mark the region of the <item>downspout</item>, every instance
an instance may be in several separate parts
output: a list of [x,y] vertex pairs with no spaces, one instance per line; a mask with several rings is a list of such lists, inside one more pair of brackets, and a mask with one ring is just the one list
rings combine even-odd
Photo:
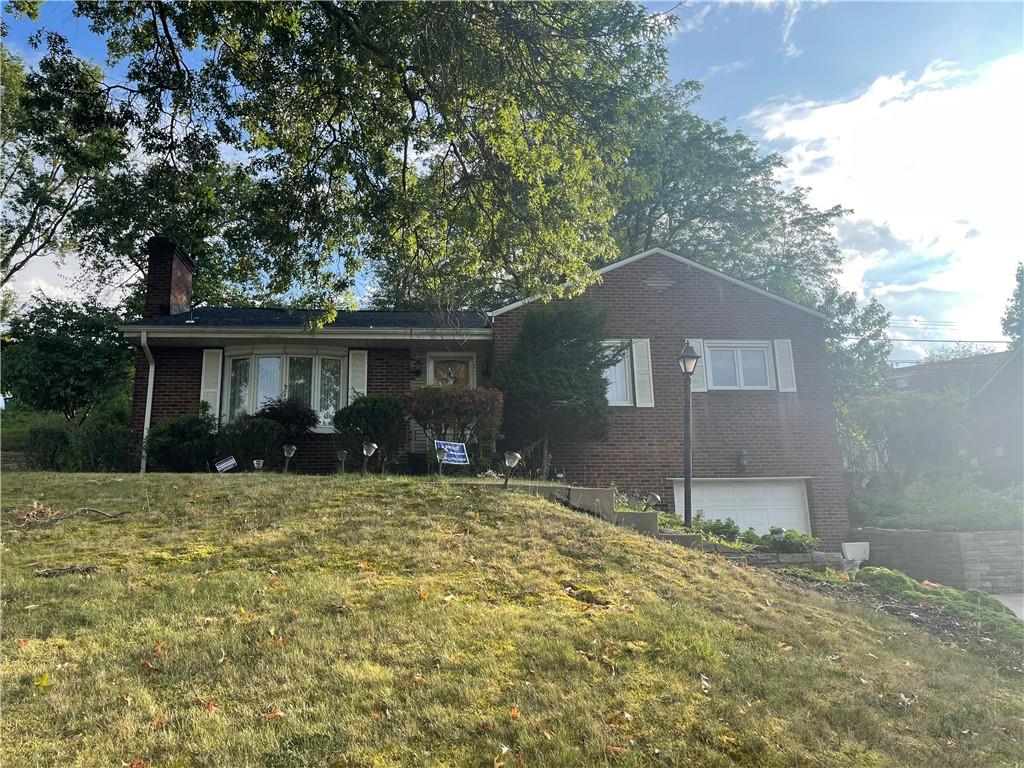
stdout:
[[145,411],[143,429],[143,446],[141,456],[140,473],[146,473],[147,458],[145,450],[145,443],[150,428],[154,387],[155,371],[155,361],[147,342],[147,331],[141,331],[140,344],[147,357],[149,365]]

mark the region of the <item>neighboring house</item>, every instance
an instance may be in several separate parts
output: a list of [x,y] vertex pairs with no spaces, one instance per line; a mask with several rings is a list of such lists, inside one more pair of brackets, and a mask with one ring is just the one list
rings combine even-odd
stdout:
[[[552,443],[553,464],[574,484],[611,484],[632,491],[660,493],[670,508],[681,509],[683,380],[676,360],[686,338],[704,356],[694,378],[694,510],[710,518],[729,517],[761,531],[774,524],[814,533],[834,548],[846,536],[848,525],[822,314],[657,248],[601,268],[602,281],[572,301],[591,301],[607,311],[610,340],[631,340],[630,353],[608,373],[612,429],[607,442]],[[340,312],[335,321],[316,331],[305,328],[310,313],[284,310],[190,307],[192,263],[171,241],[155,238],[149,242],[149,274],[144,318],[121,329],[138,347],[132,421],[138,432],[206,401],[222,423],[285,391],[305,397],[326,421],[356,393],[403,392],[425,384],[476,386],[488,383],[493,365],[513,348],[523,317],[537,305],[525,300],[488,313]],[[304,471],[333,471],[336,462],[330,427],[324,426],[301,448],[292,465]],[[419,429],[406,442],[411,451],[427,447]]]
[[1009,352],[993,352],[952,359],[931,361],[897,368],[889,375],[888,380],[892,386],[901,391],[914,391],[937,392],[954,389],[969,397],[979,390],[1005,361]]
[[964,405],[965,421],[972,460],[976,458],[982,484],[996,488],[1024,482],[1024,452],[1022,445],[1024,426],[1024,346],[1005,354],[1003,363]]

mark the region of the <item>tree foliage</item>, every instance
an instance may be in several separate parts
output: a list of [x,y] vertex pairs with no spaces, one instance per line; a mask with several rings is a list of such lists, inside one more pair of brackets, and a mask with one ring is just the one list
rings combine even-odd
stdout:
[[37,295],[29,309],[11,318],[9,334],[3,349],[3,390],[12,394],[18,401],[31,408],[60,412],[69,420],[82,421],[96,406],[109,400],[114,392],[127,390],[131,379],[132,349],[117,332],[118,317],[115,312],[92,301],[77,303]]
[[461,442],[474,447],[478,456],[497,438],[502,422],[503,393],[495,389],[436,386],[425,386],[403,395],[402,402],[412,418],[424,431],[432,446],[435,440]]
[[604,439],[609,428],[606,369],[621,359],[625,349],[605,343],[605,316],[589,304],[578,302],[563,302],[537,307],[526,313],[516,345],[494,370],[495,383],[505,394],[505,430],[510,446],[527,451],[540,447],[540,461],[534,463],[546,469],[550,443],[587,439]]
[[[127,190],[143,191],[143,208],[156,210],[167,181],[169,201],[179,203],[169,217],[187,223],[189,207],[200,209],[198,238],[224,258],[214,269],[279,289],[298,283],[308,295],[327,300],[346,284],[368,255],[378,274],[380,301],[391,306],[461,307],[483,298],[466,288],[469,277],[486,274],[491,298],[557,292],[565,280],[584,285],[591,277],[590,264],[610,259],[615,251],[607,229],[609,186],[623,159],[617,129],[630,102],[664,75],[664,37],[672,22],[635,4],[342,2],[325,0],[313,3],[78,3],[74,12],[107,41],[109,60],[122,63],[127,76],[115,93],[131,109],[134,132],[153,172],[130,173],[113,181],[111,199],[125,199]],[[254,211],[252,223],[219,214],[220,208]],[[217,165],[218,155],[231,157],[238,176]],[[101,227],[97,239],[128,230]]]
[[1018,263],[1015,274],[1015,286],[1006,307],[1001,324],[1003,333],[1011,339],[1011,348],[1015,349],[1019,345],[1024,337],[1024,263]]

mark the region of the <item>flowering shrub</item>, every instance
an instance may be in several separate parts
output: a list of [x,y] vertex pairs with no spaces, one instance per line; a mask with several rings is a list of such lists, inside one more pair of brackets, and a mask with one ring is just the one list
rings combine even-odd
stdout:
[[499,390],[487,388],[463,388],[427,386],[403,395],[402,401],[410,415],[423,429],[431,443],[435,440],[446,440],[465,443],[469,446],[487,447],[497,439],[502,417],[503,395]]

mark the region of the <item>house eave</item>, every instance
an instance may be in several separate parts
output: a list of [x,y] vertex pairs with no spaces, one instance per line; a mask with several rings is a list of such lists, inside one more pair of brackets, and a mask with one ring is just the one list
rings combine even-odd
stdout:
[[437,340],[446,341],[456,340],[491,339],[493,335],[491,328],[332,328],[310,329],[247,326],[243,327],[226,326],[180,327],[169,327],[161,325],[143,325],[128,324],[118,326],[118,330],[128,340],[139,339],[144,332],[150,340],[189,340],[234,338],[248,340],[266,338],[289,340],[334,340],[349,339],[365,341],[383,340],[392,341],[398,340],[423,341]]

